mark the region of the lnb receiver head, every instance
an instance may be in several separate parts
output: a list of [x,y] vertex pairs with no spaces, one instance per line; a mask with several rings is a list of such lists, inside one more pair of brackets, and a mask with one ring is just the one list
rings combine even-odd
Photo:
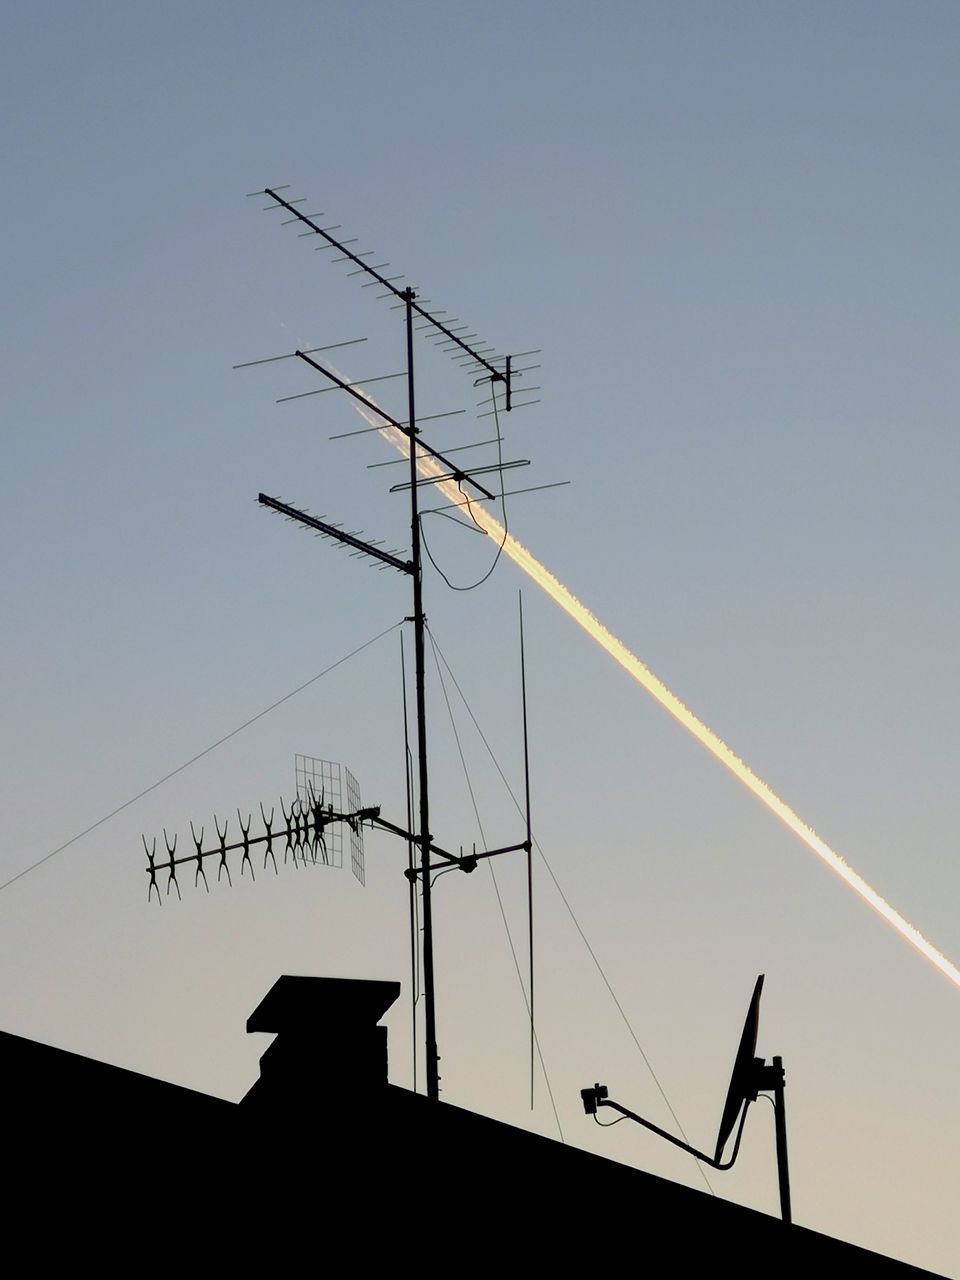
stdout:
[[600,1101],[608,1097],[608,1091],[607,1086],[597,1083],[592,1087],[585,1088],[581,1090],[581,1097],[586,1115],[596,1115],[598,1106]]

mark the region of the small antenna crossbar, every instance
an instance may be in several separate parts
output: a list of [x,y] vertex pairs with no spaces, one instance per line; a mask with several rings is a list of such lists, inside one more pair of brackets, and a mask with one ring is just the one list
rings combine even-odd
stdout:
[[[456,453],[496,445],[503,441],[494,437],[466,445],[457,446],[447,449],[448,454]],[[402,465],[408,461],[402,457],[378,462],[367,465],[367,469],[376,469],[388,466]],[[476,472],[477,468],[471,468],[472,472]],[[490,468],[497,471],[501,468]]]
[[[421,478],[416,481],[417,486],[421,487],[450,481],[461,482],[465,480],[472,480],[474,476],[491,473],[500,473],[507,470],[530,465],[530,460],[516,460],[478,467],[474,467],[461,471],[457,470],[449,473]],[[402,482],[391,486],[389,492],[394,493],[409,490],[411,486],[410,482]]]
[[[251,367],[268,363],[273,363],[283,360],[296,358],[297,353],[285,353],[285,354],[248,361],[232,366],[234,370]],[[347,340],[309,349],[304,354],[310,354],[357,344],[368,341],[365,336],[357,339]]]
[[452,478],[460,482],[469,481],[476,490],[485,498],[493,500],[496,496],[476,481],[471,481],[468,474],[455,466],[440,452],[422,440],[416,427],[408,422],[397,420],[363,394],[354,389],[356,384],[350,383],[314,360],[304,350],[293,353],[321,374],[361,403],[367,410],[371,410],[381,417],[386,425],[395,428],[416,444],[416,448],[425,452],[448,467],[452,473]]
[[[306,392],[297,393],[279,398],[276,403],[283,403],[306,398],[340,389],[346,390],[350,387],[364,386],[369,384],[406,377],[406,370],[387,375],[380,375],[334,386],[316,388]],[[298,352],[294,355],[306,354]]]
[[[507,491],[502,495],[495,495],[495,501],[501,497],[511,497],[569,485],[571,481],[566,480],[557,482],[553,482],[512,491]],[[437,507],[424,508],[421,514],[444,512],[470,506],[470,501],[465,498],[463,502],[450,503]]]
[[474,871],[479,861],[505,854],[521,851],[528,851],[531,846],[528,841],[493,849],[456,854],[445,849],[431,839],[423,841],[414,833],[382,817],[379,812],[370,817],[370,825],[402,838],[406,841],[425,846],[428,854],[436,856],[440,861],[426,866],[414,865],[403,873],[406,877],[413,880],[432,872],[456,868],[468,874]]
[[[328,437],[331,441],[350,438],[359,435],[382,431],[382,426],[372,426],[336,434]],[[421,415],[417,418],[419,422],[461,415],[467,412],[464,408],[428,415]],[[401,428],[410,425],[406,422],[400,422]],[[449,453],[457,450],[448,450]],[[405,459],[399,459],[402,463]]]

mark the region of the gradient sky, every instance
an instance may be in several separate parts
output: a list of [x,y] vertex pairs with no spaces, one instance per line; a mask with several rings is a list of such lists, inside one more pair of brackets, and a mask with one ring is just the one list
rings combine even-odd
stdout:
[[[35,4],[8,8],[2,45],[5,290],[4,683],[5,879],[409,611],[406,589],[255,507],[261,488],[403,546],[404,498],[386,495],[385,444],[326,438],[360,424],[335,394],[281,406],[274,399],[313,386],[305,369],[230,370],[236,362],[365,335],[337,364],[355,378],[403,368],[398,319],[243,193],[285,181],[504,351],[543,347],[542,404],[505,423],[508,456],[531,458],[530,483],[574,482],[510,504],[510,528],[782,796],[946,954],[959,958],[957,837],[957,444],[959,12],[955,4],[280,4]],[[767,973],[759,1051],[785,1058],[795,1215],[804,1225],[958,1276],[960,994],[878,920],[548,602],[526,589],[535,830],[692,1141],[710,1147],[754,976]],[[139,839],[291,794],[295,751],[347,761],[371,801],[402,817],[399,654],[394,634],[0,895],[0,1026],[232,1098],[246,1091],[263,1045],[244,1035],[244,1019],[280,972],[408,978],[403,849],[371,837],[366,891],[342,871],[290,872],[205,897],[185,879],[183,906],[147,909]],[[488,875],[446,877],[437,887],[440,1041],[446,1098],[555,1135],[543,1088],[533,1118],[526,1109],[524,1010]],[[623,1102],[663,1124],[665,1108],[558,898],[542,873],[538,898],[540,1035],[567,1140],[699,1186],[690,1161],[626,1124],[603,1134],[580,1114],[578,1088],[602,1078]],[[437,636],[511,778],[520,783],[515,569],[504,563],[480,591],[454,595],[429,571],[426,607]],[[453,846],[479,839],[436,681],[431,686],[437,838]],[[771,1116],[755,1109],[736,1171],[712,1177],[717,1193],[776,1212]],[[463,738],[488,836],[500,843],[521,833],[476,737]],[[470,384],[427,345],[417,370],[422,413],[473,406]],[[454,581],[468,581],[490,562],[481,540],[435,520],[429,545]],[[390,1016],[393,1078],[410,1081],[409,1012]],[[440,421],[429,438],[441,448],[487,437],[488,423]],[[497,868],[512,924],[522,941],[522,874],[519,865]],[[380,397],[399,414],[401,383]]]

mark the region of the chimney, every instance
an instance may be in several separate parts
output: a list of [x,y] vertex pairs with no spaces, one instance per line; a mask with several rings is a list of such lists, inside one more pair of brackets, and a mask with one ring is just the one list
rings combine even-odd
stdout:
[[395,982],[292,976],[281,976],[246,1022],[248,1033],[272,1033],[277,1037],[260,1059],[260,1077],[240,1103],[280,1109],[289,1105],[302,1109],[309,1099],[322,1106],[351,1094],[368,1094],[387,1086],[387,1028],[376,1025],[400,994],[400,984]]

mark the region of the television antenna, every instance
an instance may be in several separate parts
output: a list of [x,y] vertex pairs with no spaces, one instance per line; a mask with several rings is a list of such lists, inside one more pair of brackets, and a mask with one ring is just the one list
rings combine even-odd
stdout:
[[[406,363],[401,372],[356,380],[349,380],[316,356],[366,340],[353,339],[244,362],[237,369],[296,359],[321,376],[324,386],[281,398],[282,402],[339,390],[359,405],[371,426],[333,439],[376,430],[403,444],[409,476],[390,491],[409,493],[410,553],[398,551],[266,493],[259,493],[258,503],[373,562],[410,577],[414,642],[417,800],[416,824],[409,804],[412,769],[407,769],[408,815],[406,827],[384,819],[378,806],[336,808],[312,789],[306,800],[298,797],[280,829],[274,832],[261,809],[266,834],[251,839],[249,816],[240,840],[229,846],[217,825],[219,844],[208,850],[202,849],[202,830],[193,855],[176,856],[176,836],[171,846],[164,832],[167,860],[156,863],[156,839],[147,852],[150,897],[155,888],[160,897],[157,875],[167,869],[167,893],[176,884],[176,868],[185,862],[196,861],[198,884],[206,858],[219,855],[218,875],[229,869],[226,860],[231,851],[241,850],[241,874],[251,862],[250,848],[265,843],[264,864],[274,851],[273,841],[283,836],[285,850],[314,861],[318,849],[326,851],[325,829],[344,822],[356,839],[365,825],[403,838],[410,852],[405,875],[411,886],[411,923],[416,887],[420,886],[426,1094],[431,1101],[439,1098],[432,888],[436,873],[456,869],[471,874],[482,860],[517,852],[527,853],[531,1099],[533,1105],[534,1006],[532,846],[525,672],[521,605],[520,632],[525,798],[525,832],[523,840],[501,847],[456,854],[438,844],[431,833],[426,718],[425,633],[420,490],[432,485],[455,484],[468,510],[471,502],[504,501],[503,472],[529,465],[528,459],[504,461],[500,453],[499,411],[512,412],[539,402],[528,394],[540,389],[518,381],[540,366],[514,363],[540,353],[501,354],[455,317],[436,309],[411,286],[398,287],[401,276],[382,274],[389,262],[369,263],[372,253],[353,250],[356,240],[335,237],[338,225],[320,226],[321,214],[306,214],[297,207],[307,201],[279,194],[290,187],[277,186],[249,194],[270,199],[264,212],[284,211],[292,215],[282,224],[303,226],[300,235],[321,238],[317,250],[334,250],[332,261],[351,264],[350,275],[366,277],[361,287],[379,286],[384,292],[375,295],[403,313]],[[490,390],[478,416],[497,418],[497,437],[442,452],[425,441],[418,425],[414,349],[416,334],[425,332],[473,377],[473,387]],[[394,378],[406,379],[406,418],[397,418],[381,408],[363,387]],[[497,444],[496,464],[459,464],[447,455]],[[500,476],[499,495],[483,483],[491,474]],[[516,492],[529,492],[554,485],[536,485]],[[423,460],[429,460],[430,472],[422,474]],[[430,414],[419,421],[454,415]],[[412,927],[412,947],[418,942]]]
[[[283,824],[278,823],[276,806],[271,806],[269,818],[262,802],[259,807],[263,833],[251,836],[253,813],[249,811],[245,822],[242,810],[236,810],[240,837],[229,841],[230,819],[224,821],[222,830],[216,814],[213,819],[218,842],[204,848],[204,826],[198,835],[192,821],[190,825],[193,852],[177,852],[178,834],[171,839],[163,828],[165,856],[158,857],[156,836],[148,846],[145,834],[142,839],[147,860],[148,902],[156,894],[159,903],[175,889],[178,899],[182,898],[177,874],[185,865],[194,868],[194,888],[202,882],[208,894],[211,889],[206,874],[207,859],[217,857],[217,884],[224,879],[232,888],[236,857],[231,868],[231,855],[240,855],[239,876],[247,874],[255,881],[256,871],[251,853],[263,847],[262,871],[272,864],[275,874],[279,874],[278,853],[294,867],[310,865],[336,865],[342,826],[346,826],[351,833],[351,862],[355,877],[363,884],[363,826],[379,815],[378,807],[362,808],[357,783],[344,767],[334,762],[318,761],[287,809],[282,795],[278,801]],[[337,802],[330,799],[323,778],[339,781],[342,768],[353,783],[347,789],[347,807],[343,806],[338,786],[331,788]],[[165,895],[161,895],[157,877],[166,874]],[[322,782],[318,791],[314,782],[318,775]]]

